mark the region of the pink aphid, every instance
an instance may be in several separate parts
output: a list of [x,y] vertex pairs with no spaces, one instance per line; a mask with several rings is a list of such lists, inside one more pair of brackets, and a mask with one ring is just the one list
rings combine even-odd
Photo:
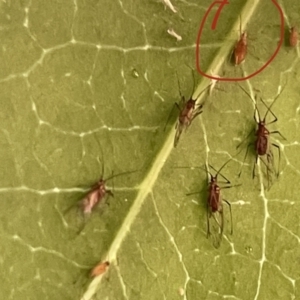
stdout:
[[289,41],[291,47],[296,47],[298,43],[298,31],[296,27],[294,26],[290,28],[290,32]]
[[112,191],[106,189],[105,185],[106,181],[105,180],[101,178],[92,188],[91,190],[85,197],[82,201],[82,210],[85,215],[90,214],[95,207],[103,200],[106,195],[107,194],[111,196],[113,196],[113,195]]
[[247,52],[247,33],[245,32],[240,35],[240,38],[236,44],[234,50],[234,61],[235,65],[238,65],[242,63],[245,59]]
[[240,37],[238,41],[236,43],[233,52],[233,60],[235,65],[239,65],[240,64],[244,61],[247,54],[247,34],[246,32],[242,32],[241,24],[242,22],[240,17]]
[[110,264],[108,261],[104,261],[106,262],[101,262],[94,267],[91,271],[90,273],[90,277],[96,277],[105,273],[107,270]]

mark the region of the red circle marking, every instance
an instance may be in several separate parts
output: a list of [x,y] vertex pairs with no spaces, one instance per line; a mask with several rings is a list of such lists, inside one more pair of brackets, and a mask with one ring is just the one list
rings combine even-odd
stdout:
[[243,81],[251,78],[263,71],[274,59],[278,53],[283,42],[284,38],[284,19],[283,12],[276,0],[271,0],[278,10],[280,15],[280,30],[281,28],[280,35],[280,40],[277,47],[275,51],[268,61],[259,69],[253,73],[245,77],[237,78],[232,78],[216,77],[212,75],[207,74],[201,70],[200,65],[200,39],[203,29],[206,20],[208,16],[214,5],[220,5],[216,13],[212,23],[211,30],[215,30],[221,12],[225,5],[229,4],[228,0],[219,1],[214,1],[209,7],[203,18],[199,28],[196,43],[196,68],[198,73],[210,79],[221,81]]

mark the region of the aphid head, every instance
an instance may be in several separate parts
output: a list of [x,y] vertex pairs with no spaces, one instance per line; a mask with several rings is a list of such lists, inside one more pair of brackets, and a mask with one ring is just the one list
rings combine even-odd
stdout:
[[97,184],[99,187],[105,185],[106,181],[106,179],[105,181],[102,177],[98,182]]
[[214,177],[211,173],[210,175],[211,179],[210,177],[210,183],[216,183],[217,181],[217,175],[215,176]]
[[196,100],[190,99],[187,101],[186,108],[189,109],[194,109],[195,107]]

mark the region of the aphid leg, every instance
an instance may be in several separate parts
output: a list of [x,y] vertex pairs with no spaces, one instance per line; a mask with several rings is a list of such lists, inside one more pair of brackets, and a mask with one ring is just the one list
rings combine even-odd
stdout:
[[287,140],[279,131],[271,131],[273,132],[269,132],[269,134],[279,134],[280,135],[282,139]]
[[273,143],[272,142],[272,146],[276,147],[278,151],[278,160],[277,173],[276,175],[278,179],[279,175],[280,171],[279,172],[281,158],[280,149],[280,148],[277,144]]
[[[114,197],[114,195],[112,191],[110,190],[106,190],[106,194],[108,194],[107,198],[106,199],[106,203],[109,207],[109,202],[108,199],[109,201],[109,196]],[[114,191],[114,180],[112,180],[113,189]],[[112,171],[112,176],[109,178],[114,178],[113,172]]]
[[169,122],[173,112],[175,106],[176,107],[177,107],[180,112],[180,107],[178,103],[174,103],[174,104],[169,114],[166,122],[164,128],[164,132],[166,129],[167,125]]
[[255,129],[252,129],[249,133],[241,142],[241,143],[236,146],[236,149],[239,149],[244,142],[249,139],[249,137],[255,133]]
[[204,107],[201,105],[199,105],[195,110],[190,122],[190,123],[199,115],[203,112],[202,108]]
[[210,230],[210,224],[209,220],[210,218],[212,213],[211,213],[209,205],[207,205],[207,238],[209,237],[211,233]]
[[[269,190],[271,186],[272,182],[272,178],[270,174],[271,173],[271,169],[269,168],[267,164],[265,164],[266,166],[267,179],[268,183],[268,187],[267,189]],[[273,156],[272,152],[270,152],[267,154],[267,158],[268,164],[269,164],[273,166]],[[262,158],[261,160],[263,161]]]
[[219,228],[219,231],[217,235],[217,238],[215,237],[216,240],[213,243],[213,244],[215,248],[219,248],[222,240],[223,235],[224,223],[224,216],[222,206],[218,212],[218,213],[220,216],[220,222],[217,218],[215,213],[212,214],[215,221]]
[[232,213],[231,206],[230,202],[225,199],[222,200],[226,203],[227,203],[227,204],[229,207],[230,212],[231,226],[231,232],[230,232],[232,236],[233,232],[233,226]]
[[[265,161],[262,156],[257,155],[257,156],[264,165],[266,168],[266,172],[268,184],[268,190],[270,187],[270,182],[271,182],[270,178],[270,174],[272,171],[272,170],[269,166],[269,165],[273,165],[273,155],[271,151],[268,151],[270,152],[265,155],[267,155],[267,159],[268,165]],[[257,163],[256,161],[256,163],[255,166]]]
[[106,190],[106,192],[108,195],[106,199],[106,204],[109,206],[110,205],[109,200],[109,196],[114,197],[114,195],[112,191],[110,190]]
[[220,229],[220,241],[222,238],[224,227],[224,217],[222,205],[220,211],[219,209],[219,213],[221,216],[221,223],[219,223]]
[[183,126],[178,123],[180,122],[177,122],[175,130],[176,129],[177,129],[175,134],[174,143],[174,148],[176,148],[177,144],[178,146],[179,139],[181,135],[184,128]]
[[252,172],[252,178],[254,179],[255,176],[255,172],[256,166],[258,162],[259,155],[256,155],[256,160],[255,160]]
[[[239,173],[238,176],[239,178],[241,176],[242,170],[243,167],[248,154],[249,148],[251,145],[252,147],[252,143],[249,143],[247,147],[247,149],[244,157],[243,164],[242,165]],[[256,162],[257,164],[257,160],[256,158]]]

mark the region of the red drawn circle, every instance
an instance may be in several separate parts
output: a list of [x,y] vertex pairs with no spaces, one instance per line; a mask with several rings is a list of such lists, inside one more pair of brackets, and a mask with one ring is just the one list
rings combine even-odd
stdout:
[[237,78],[232,78],[216,77],[212,75],[207,74],[201,70],[200,63],[200,39],[203,29],[205,23],[209,13],[215,5],[220,5],[214,17],[211,27],[212,31],[216,29],[217,23],[222,10],[226,4],[230,4],[228,0],[221,0],[219,1],[215,1],[210,5],[201,22],[197,37],[196,44],[196,68],[198,73],[210,79],[221,81],[243,81],[251,78],[263,71],[274,59],[278,53],[283,42],[284,38],[284,16],[281,8],[275,0],[271,0],[275,6],[278,10],[280,15],[280,40],[277,47],[275,51],[266,63],[259,69],[253,73],[245,77]]

